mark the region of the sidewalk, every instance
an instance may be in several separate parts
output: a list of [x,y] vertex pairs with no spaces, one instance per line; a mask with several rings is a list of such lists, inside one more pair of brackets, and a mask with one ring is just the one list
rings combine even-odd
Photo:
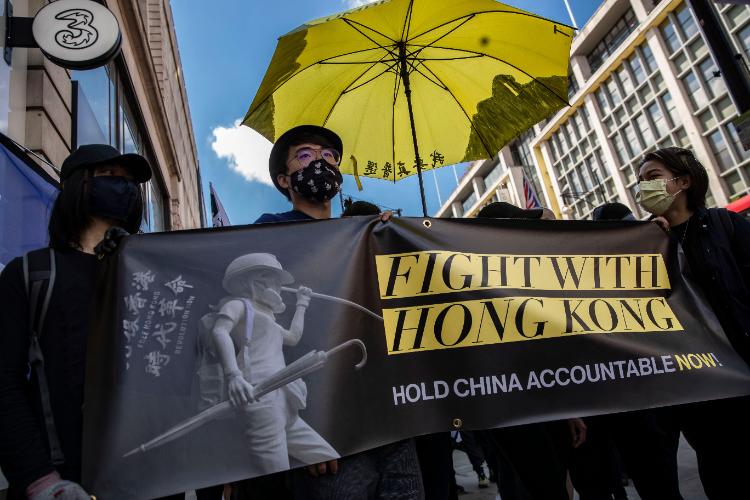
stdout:
[[[682,437],[678,454],[679,467],[680,489],[684,500],[705,500],[706,498],[699,479],[695,454],[692,449]],[[460,496],[460,500],[501,500],[497,492],[497,485],[491,482],[489,488],[483,489],[478,488],[477,478],[466,455],[459,451],[454,451],[453,457],[457,483],[464,487],[467,493]],[[626,489],[630,500],[640,500],[640,496],[636,492],[631,483]],[[579,499],[577,494],[574,499]]]

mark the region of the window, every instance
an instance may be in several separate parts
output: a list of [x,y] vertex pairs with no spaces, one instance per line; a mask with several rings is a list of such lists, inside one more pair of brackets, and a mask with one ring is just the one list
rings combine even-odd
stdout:
[[631,94],[634,90],[634,86],[631,79],[630,75],[625,65],[623,65],[617,72],[617,76],[620,81],[624,94],[627,95]]
[[646,118],[645,114],[639,114],[635,119],[636,124],[644,143],[646,148],[647,148],[655,144],[656,140]]
[[661,98],[665,109],[669,118],[671,122],[670,125],[673,127],[680,123],[679,117],[677,113],[676,107],[670,94],[667,92]]
[[610,107],[609,102],[606,95],[606,90],[605,86],[601,86],[596,92],[595,96],[596,96],[599,107],[602,115],[607,115],[610,111]]
[[608,33],[596,46],[588,55],[587,57],[591,71],[594,72],[603,64],[607,57],[613,53],[617,48],[637,26],[638,22],[632,9],[629,9],[615,24]]
[[627,164],[630,156],[629,152],[626,147],[619,133],[616,133],[612,138],[613,144],[617,153],[621,165]]
[[569,98],[576,94],[579,88],[578,84],[573,71],[571,67],[568,70],[568,96]]
[[716,97],[726,92],[726,88],[723,79],[711,57],[710,57],[700,63],[699,68],[704,80],[708,84],[712,97]]
[[709,136],[709,141],[712,150],[716,157],[716,159],[719,164],[722,171],[725,171],[732,167],[733,162],[726,142],[719,129]]
[[737,156],[743,161],[746,159],[750,158],[750,151],[745,150],[742,145],[739,137],[733,124],[732,123],[724,124],[727,134],[731,139],[734,151],[735,151]]
[[708,99],[702,86],[701,86],[697,77],[694,72],[689,72],[686,76],[682,78],[682,81],[685,86],[695,109],[699,109],[708,104]]
[[662,26],[662,34],[671,54],[678,50],[680,46],[680,42],[676,31],[672,23],[668,19]]
[[469,212],[469,211],[474,204],[475,204],[477,200],[477,196],[475,192],[471,192],[473,193],[462,203],[463,213]]
[[653,123],[659,137],[660,138],[665,136],[668,132],[670,127],[667,125],[666,120],[657,102],[653,102],[647,109],[647,111]]
[[698,30],[690,9],[684,6],[677,12],[677,16],[676,16],[683,34],[686,40],[690,38],[699,31]]
[[110,67],[101,67],[94,70],[86,71],[77,71],[73,73],[73,77],[78,83],[78,107],[76,117],[76,125],[77,145],[90,144],[110,144],[117,147],[115,129],[115,111],[114,106],[116,95],[114,83],[109,75]]
[[510,146],[511,155],[515,164],[523,166],[533,165],[532,155],[530,150],[529,145],[534,136],[533,130],[526,131],[516,140],[511,143]]
[[728,22],[731,27],[737,27],[741,25],[748,17],[748,10],[745,6],[735,5],[728,9],[724,14]]
[[629,65],[634,77],[636,86],[645,80],[645,73],[643,69],[642,65],[637,54],[633,54],[629,60]]
[[656,68],[656,64],[653,53],[649,46],[647,44],[644,44],[640,47],[640,51],[643,57],[643,61],[646,69],[648,73],[653,72]]
[[631,156],[636,155],[642,151],[642,147],[640,142],[632,126],[628,123],[623,127],[623,131],[625,135],[625,139],[626,143],[630,146],[632,152]]
[[739,40],[740,38],[740,43],[745,52],[745,57],[750,59],[750,24],[742,29],[738,34]]
[[505,172],[506,171],[505,167],[502,163],[498,163],[487,175],[484,180],[485,186],[490,189],[498,179],[500,179]]
[[613,106],[618,106],[621,102],[621,97],[619,89],[614,79],[610,79],[607,81],[606,86],[612,101]]

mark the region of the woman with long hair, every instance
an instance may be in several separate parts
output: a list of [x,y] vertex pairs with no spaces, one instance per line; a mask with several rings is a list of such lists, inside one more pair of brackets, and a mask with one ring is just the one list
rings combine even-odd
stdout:
[[94,280],[97,264],[95,249],[112,227],[118,226],[130,233],[138,232],[143,208],[140,184],[151,179],[151,169],[144,157],[132,154],[121,155],[116,149],[106,145],[87,145],[76,149],[64,162],[61,169],[62,188],[54,204],[49,223],[49,247],[33,251],[10,262],[0,274],[0,419],[0,466],[10,482],[9,498],[52,499],[90,499],[80,485],[84,381],[89,320],[93,302]]

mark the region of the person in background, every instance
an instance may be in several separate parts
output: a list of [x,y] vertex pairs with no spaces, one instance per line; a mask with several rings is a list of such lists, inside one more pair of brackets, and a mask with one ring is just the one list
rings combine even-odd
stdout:
[[[94,280],[97,267],[95,248],[112,249],[109,238],[115,225],[119,235],[138,232],[141,223],[143,207],[140,184],[150,180],[152,170],[145,158],[135,154],[122,155],[110,145],[86,145],[74,150],[62,164],[60,177],[62,188],[54,204],[49,224],[49,247],[28,253],[29,280],[35,281],[35,276],[52,269],[50,258],[54,259],[54,282],[49,278],[46,286],[52,288],[45,319],[31,312],[25,284],[23,259],[19,257],[11,261],[0,275],[0,376],[0,466],[10,482],[9,498],[39,500],[89,500],[91,496],[80,487],[84,391],[87,339],[90,331],[89,320],[94,301]],[[32,340],[30,321],[41,328],[37,341]]]
[[[567,461],[570,448],[577,448],[586,441],[586,426],[580,417],[563,421],[548,422],[507,427],[486,431],[486,435],[495,447],[500,458],[498,489],[502,498],[506,500],[530,497],[535,500],[569,500],[569,494],[567,486]],[[477,215],[478,218],[555,220],[555,214],[547,208],[523,209],[505,202],[494,202],[482,208]]]
[[[638,175],[639,189],[637,200],[684,250],[688,265],[685,274],[705,295],[732,346],[745,361],[750,363],[750,222],[738,215],[721,208],[706,209],[708,176],[705,168],[689,149],[669,147],[647,153],[640,162]],[[711,499],[730,499],[747,490],[746,476],[750,466],[750,457],[747,452],[750,447],[750,397],[739,397],[673,407],[677,425],[696,452],[700,477],[706,494]]]

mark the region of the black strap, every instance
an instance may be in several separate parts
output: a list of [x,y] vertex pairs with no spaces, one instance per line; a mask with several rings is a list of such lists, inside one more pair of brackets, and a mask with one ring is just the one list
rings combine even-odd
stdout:
[[51,406],[51,400],[44,365],[44,359],[39,340],[43,328],[54,286],[56,273],[55,254],[52,248],[44,250],[30,252],[24,255],[23,262],[24,281],[27,293],[29,308],[29,332],[30,336],[29,357],[29,362],[36,375],[39,387],[41,404],[49,445],[52,463],[56,465],[64,463],[64,457],[57,433]]

